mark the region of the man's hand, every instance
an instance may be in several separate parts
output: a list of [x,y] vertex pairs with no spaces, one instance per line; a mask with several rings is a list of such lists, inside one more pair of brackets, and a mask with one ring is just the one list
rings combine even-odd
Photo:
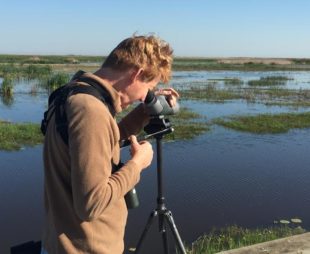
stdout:
[[177,91],[172,88],[163,88],[165,89],[160,89],[156,91],[155,90],[155,95],[165,95],[167,98],[167,100],[169,104],[172,108],[176,105],[177,99],[180,97]]
[[153,157],[153,150],[151,144],[147,141],[143,141],[139,143],[138,144],[136,136],[132,135],[131,137],[130,135],[131,146],[130,151],[132,158],[131,160],[135,162],[140,168],[141,170],[146,168],[151,164]]

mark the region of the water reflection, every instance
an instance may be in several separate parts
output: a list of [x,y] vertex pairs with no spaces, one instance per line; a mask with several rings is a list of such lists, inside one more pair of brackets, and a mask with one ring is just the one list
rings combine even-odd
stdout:
[[14,96],[12,95],[6,95],[2,94],[1,96],[1,100],[2,104],[9,108],[12,107],[12,106],[14,102]]
[[1,100],[0,103],[0,119],[9,121],[14,122],[32,122],[37,123],[41,122],[43,114],[47,106],[47,100],[46,95],[42,94],[38,94],[37,96],[31,96],[28,94],[18,94],[14,96],[14,103],[9,107],[5,105]]

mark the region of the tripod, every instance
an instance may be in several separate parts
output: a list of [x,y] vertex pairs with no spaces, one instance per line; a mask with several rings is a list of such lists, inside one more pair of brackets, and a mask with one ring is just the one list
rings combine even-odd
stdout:
[[186,254],[186,251],[174,221],[171,211],[167,209],[165,203],[165,199],[163,195],[163,187],[162,178],[163,180],[162,171],[162,139],[163,135],[173,132],[173,129],[170,124],[169,120],[164,118],[162,115],[158,117],[152,118],[150,122],[144,129],[148,133],[155,133],[154,136],[156,138],[157,154],[157,182],[158,188],[157,205],[156,209],[152,211],[148,219],[144,229],[137,244],[136,248],[135,253],[139,253],[143,242],[155,218],[158,217],[159,223],[159,231],[162,235],[163,244],[164,248],[164,253],[169,254],[169,248],[167,230],[167,225],[169,226],[174,238],[176,244],[179,250],[182,254]]

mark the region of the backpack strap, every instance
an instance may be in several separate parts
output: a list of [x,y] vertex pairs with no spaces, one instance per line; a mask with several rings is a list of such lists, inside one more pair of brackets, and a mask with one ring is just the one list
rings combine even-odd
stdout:
[[116,113],[113,103],[113,100],[110,94],[106,89],[93,79],[85,77],[82,77],[78,79],[77,82],[84,82],[88,84],[95,89],[92,90],[95,91],[98,96],[92,93],[87,93],[92,95],[98,98],[104,102],[107,106],[110,112],[113,117],[117,114]]
[[91,95],[95,97],[104,103],[108,107],[109,111],[114,118],[116,112],[113,105],[113,101],[111,96],[107,90],[91,78],[82,77],[75,80],[77,82],[83,82],[89,84],[89,86],[82,85],[78,84],[67,84],[57,89],[50,95],[49,100],[49,108],[44,114],[44,118],[41,123],[41,131],[45,136],[49,120],[55,111],[55,120],[56,128],[65,144],[69,145],[68,144],[68,124],[67,117],[65,109],[65,104],[68,98],[73,95],[81,93]]

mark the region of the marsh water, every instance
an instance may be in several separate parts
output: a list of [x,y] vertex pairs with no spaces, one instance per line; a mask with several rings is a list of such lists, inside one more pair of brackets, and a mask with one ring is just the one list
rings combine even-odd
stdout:
[[[309,154],[310,142],[310,129],[292,130],[283,134],[254,134],[234,131],[213,125],[210,131],[191,140],[168,142],[163,143],[163,158],[164,192],[167,207],[171,210],[182,239],[187,243],[191,243],[201,235],[208,232],[214,227],[222,227],[234,224],[249,228],[271,226],[275,220],[297,218],[301,218],[303,228],[310,229],[310,158]],[[32,240],[39,240],[43,221],[43,181],[42,144],[35,147],[26,147],[19,151],[12,152],[0,151],[1,172],[0,183],[1,224],[0,253],[9,253],[9,246]],[[156,169],[156,159],[152,166],[143,172],[141,180],[137,187],[141,207],[130,211],[125,236],[126,248],[134,247],[150,214],[156,207],[157,186]],[[286,87],[290,89],[310,89],[310,72],[270,72],[204,71],[202,72],[175,72],[171,84],[175,87],[183,87],[187,84],[198,84],[209,79],[238,78],[246,81],[272,75],[293,77],[287,83]],[[21,81],[17,86],[14,100],[9,103],[0,102],[0,119],[15,122],[32,122],[39,123],[46,106],[47,95],[39,91],[36,95],[31,95],[27,92],[30,84]],[[274,106],[268,106],[258,103],[249,104],[241,100],[234,100],[223,103],[216,103],[193,101],[181,101],[181,106],[185,106],[207,117],[206,121],[218,117],[249,114],[306,111],[310,109],[301,107],[297,108]],[[143,245],[142,253],[161,253],[161,240],[156,219]],[[128,158],[128,150],[122,150],[122,157],[124,161]]]

